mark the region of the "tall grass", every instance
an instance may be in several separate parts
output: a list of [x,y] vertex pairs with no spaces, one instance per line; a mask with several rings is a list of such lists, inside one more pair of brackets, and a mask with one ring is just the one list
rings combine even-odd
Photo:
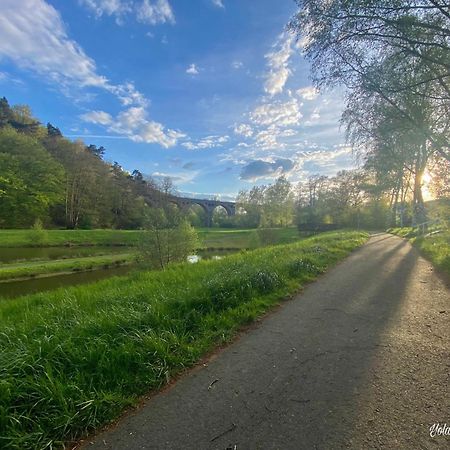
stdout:
[[219,261],[206,261],[195,265],[181,264],[159,272],[140,272],[128,277],[111,279],[95,284],[19,298],[0,304],[0,447],[19,450],[56,448],[89,432],[117,417],[124,408],[135,403],[139,395],[163,385],[177,372],[192,365],[206,352],[218,344],[229,340],[240,326],[253,320],[279,300],[319,274],[365,241],[367,235],[357,232],[329,233],[293,244],[270,247],[227,257]]

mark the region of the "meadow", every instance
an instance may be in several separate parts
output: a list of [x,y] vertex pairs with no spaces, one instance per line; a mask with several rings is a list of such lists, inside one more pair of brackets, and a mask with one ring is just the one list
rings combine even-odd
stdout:
[[[108,229],[94,230],[59,230],[53,229],[44,231],[45,237],[41,242],[35,239],[33,230],[27,229],[6,230],[0,230],[0,247],[24,247],[47,246],[137,246],[143,231],[137,230],[112,230]],[[233,248],[244,249],[256,246],[258,231],[254,229],[231,229],[209,228],[197,228],[202,248]],[[298,239],[298,230],[294,227],[288,228],[277,228],[271,229],[276,243],[287,243]]]
[[118,277],[93,284],[17,298],[0,303],[0,424],[0,447],[17,450],[58,448],[91,432],[119,416],[124,409],[137,403],[140,396],[167,383],[174,375],[191,366],[214,347],[230,340],[242,326],[253,321],[270,308],[295,292],[366,241],[367,234],[359,232],[332,232],[305,239],[296,243],[273,246],[231,255],[221,260],[174,265],[163,271],[141,271],[126,277]]

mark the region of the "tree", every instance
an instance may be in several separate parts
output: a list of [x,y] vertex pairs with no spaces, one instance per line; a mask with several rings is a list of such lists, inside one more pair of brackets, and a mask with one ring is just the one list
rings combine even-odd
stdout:
[[106,149],[102,146],[98,147],[95,145],[92,144],[86,147],[86,149],[93,155],[100,159],[102,159],[105,153]]
[[47,133],[49,137],[62,137],[62,133],[61,133],[60,129],[54,126],[50,123],[47,123]]
[[272,227],[277,226],[286,226],[291,223],[293,215],[293,196],[291,183],[287,180],[285,176],[280,176],[273,185],[268,186],[265,192],[263,212],[263,225]]
[[11,108],[12,116],[8,123],[19,132],[30,135],[36,135],[38,132],[40,123],[32,116],[31,109],[26,105],[15,105]]
[[163,269],[172,263],[186,261],[187,257],[193,253],[198,247],[198,237],[194,228],[180,215],[173,211],[170,214],[170,208],[153,208],[148,211],[146,227],[141,239],[140,246],[141,255],[143,262],[157,268]]
[[[398,114],[407,120],[423,134],[423,138],[432,143],[434,150],[446,159],[450,159],[450,141],[447,127],[430,127],[431,123],[416,123],[410,111],[397,102],[397,94],[407,93],[411,96],[421,97],[426,96],[433,102],[436,115],[448,114],[450,95],[450,16],[447,3],[436,0],[399,0],[395,2],[388,0],[298,0],[299,11],[291,22],[290,27],[302,41],[306,56],[311,60],[314,80],[318,86],[344,84],[349,91],[348,99],[355,97],[354,89],[364,86],[396,109]],[[408,73],[414,73],[415,77],[408,79]]]
[[7,99],[3,96],[0,100],[0,128],[2,128],[10,124],[13,114]]
[[251,227],[257,227],[261,224],[263,213],[263,208],[266,188],[263,184],[262,186],[255,186],[250,189],[250,191],[241,190],[238,194],[236,200],[237,209],[240,213],[239,216],[239,221],[242,226]]
[[52,158],[41,144],[34,139],[18,132],[11,128],[5,128],[0,131],[0,226],[13,228],[32,225],[37,218],[45,221],[48,217],[49,206],[62,198],[63,188],[61,181],[64,176],[64,168]]

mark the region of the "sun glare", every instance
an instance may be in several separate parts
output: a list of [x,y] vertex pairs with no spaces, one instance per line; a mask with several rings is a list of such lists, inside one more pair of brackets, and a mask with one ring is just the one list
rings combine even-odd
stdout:
[[422,184],[423,182],[422,190],[424,201],[428,201],[436,199],[435,198],[435,197],[431,190],[431,185],[432,177],[428,171],[425,171],[424,176],[423,174]]

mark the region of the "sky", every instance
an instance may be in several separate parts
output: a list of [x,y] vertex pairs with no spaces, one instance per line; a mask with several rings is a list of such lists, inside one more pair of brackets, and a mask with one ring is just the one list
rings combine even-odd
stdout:
[[282,174],[294,183],[316,173],[331,175],[354,166],[352,155],[338,124],[344,102],[340,91],[318,92],[312,85],[308,63],[302,55],[302,42],[286,31],[286,25],[297,9],[292,0],[1,0],[0,31],[0,96],[6,96],[11,104],[28,104],[39,119],[59,127],[65,136],[106,148],[105,160],[118,162],[128,172],[136,169],[157,179],[170,175],[179,191],[201,197],[208,194],[231,200],[240,189],[247,189],[256,184],[269,184]]

